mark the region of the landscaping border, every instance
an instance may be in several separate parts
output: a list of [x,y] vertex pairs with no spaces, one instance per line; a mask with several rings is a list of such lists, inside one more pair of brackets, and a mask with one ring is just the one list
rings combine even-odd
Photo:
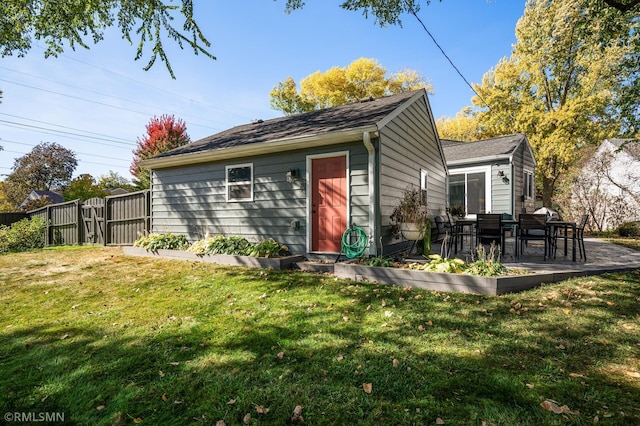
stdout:
[[197,261],[234,266],[241,266],[253,268],[276,269],[290,269],[293,263],[303,260],[304,256],[292,256],[273,258],[225,255],[221,254],[213,255],[199,255],[188,251],[160,249],[156,251],[148,251],[144,248],[123,246],[122,250],[125,255],[128,255],[185,260]]
[[[572,277],[594,275],[613,271],[609,268],[603,269],[575,271],[548,271],[493,277],[486,277],[464,274],[442,273],[386,267],[376,267],[346,262],[342,263],[309,265],[301,255],[276,258],[261,258],[245,256],[219,255],[198,255],[188,251],[160,249],[156,251],[148,251],[144,248],[121,246],[124,255],[128,255],[207,262],[223,265],[270,269],[285,269],[296,268],[307,271],[333,274],[337,277],[359,281],[367,281],[405,287],[413,287],[426,290],[449,292],[459,292],[492,295],[498,295],[518,292],[547,284],[563,281]],[[629,267],[615,270],[630,270],[635,268]]]
[[567,278],[566,274],[544,273],[538,273],[496,277],[486,277],[463,274],[429,272],[416,270],[381,267],[375,267],[363,265],[346,263],[337,263],[334,268],[334,274],[338,277],[359,281],[363,280],[407,287],[413,287],[428,290],[448,292],[460,292],[493,295],[516,292],[536,287],[542,284],[560,281]]

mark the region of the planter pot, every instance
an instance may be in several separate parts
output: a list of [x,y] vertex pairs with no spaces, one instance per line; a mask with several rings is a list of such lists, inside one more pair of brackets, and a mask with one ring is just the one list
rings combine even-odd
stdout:
[[403,237],[407,240],[422,240],[425,235],[424,228],[421,229],[421,225],[416,223],[400,223],[400,229]]

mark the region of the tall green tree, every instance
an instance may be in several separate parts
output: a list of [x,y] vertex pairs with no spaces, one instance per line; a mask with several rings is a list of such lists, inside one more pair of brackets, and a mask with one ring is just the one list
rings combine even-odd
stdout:
[[95,178],[89,174],[82,174],[71,181],[69,185],[62,193],[65,202],[78,199],[83,201],[92,198],[97,197],[101,198],[106,196],[109,194],[105,190],[98,185]]
[[[45,57],[56,56],[63,52],[66,44],[73,50],[78,46],[88,49],[91,42],[95,44],[103,40],[105,30],[115,26],[121,29],[123,38],[133,45],[133,38],[138,37],[135,60],[142,58],[150,45],[150,58],[144,69],[149,70],[158,58],[165,64],[170,74],[175,77],[164,48],[163,40],[170,39],[177,43],[179,47],[188,46],[196,53],[215,59],[208,51],[210,44],[195,21],[193,0],[181,0],[180,5],[160,0],[142,0],[138,1],[122,0],[81,1],[73,0],[5,0],[0,3],[0,53],[2,57],[15,54],[22,56],[32,49],[33,40],[43,40],[47,46]],[[181,14],[183,21],[180,26],[174,25],[173,20]]]
[[35,146],[30,152],[15,160],[12,170],[5,181],[5,192],[7,200],[16,208],[32,190],[61,190],[68,186],[71,181],[73,173],[78,164],[74,152],[54,142],[44,142]]
[[120,188],[129,191],[134,191],[135,187],[128,179],[122,176],[118,173],[110,170],[107,174],[100,176],[98,180],[98,186],[102,189],[107,190]]
[[387,70],[374,59],[366,58],[361,58],[354,61],[346,67],[334,67],[324,72],[316,71],[300,81],[300,92],[293,78],[289,77],[283,82],[274,87],[270,94],[272,108],[282,111],[287,115],[346,104],[358,101],[367,97],[380,97],[385,95],[405,92],[424,88],[428,91],[432,91],[432,86],[418,73],[413,70],[405,70],[387,76]]
[[151,184],[150,175],[150,170],[140,166],[140,162],[180,146],[190,143],[190,138],[186,131],[186,125],[184,121],[171,115],[163,115],[160,117],[153,117],[146,126],[146,134],[137,139],[137,148],[133,151],[134,157],[129,170],[134,177],[134,184],[137,189],[149,189]]
[[483,77],[482,84],[475,85],[477,96],[471,100],[479,110],[477,117],[485,137],[520,132],[527,134],[535,153],[538,164],[538,176],[545,205],[551,205],[557,183],[580,156],[582,147],[596,145],[606,138],[620,135],[637,128],[639,116],[633,114],[625,97],[628,90],[638,85],[638,66],[630,67],[628,62],[638,54],[639,19],[610,8],[597,7],[591,0],[529,0],[516,28],[517,41],[510,58],[505,58]]

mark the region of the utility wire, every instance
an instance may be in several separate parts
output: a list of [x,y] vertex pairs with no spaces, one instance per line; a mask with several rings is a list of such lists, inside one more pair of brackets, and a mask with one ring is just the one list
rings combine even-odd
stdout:
[[62,134],[76,136],[93,139],[125,145],[133,146],[134,144],[130,142],[121,142],[112,140],[112,139],[95,136],[91,136],[70,132],[61,130],[57,130],[33,125],[6,120],[0,119],[0,123],[4,123],[15,126],[24,127],[31,129],[43,130]]
[[130,145],[132,142],[124,138],[122,138],[84,130],[70,127],[48,122],[32,119],[25,117],[15,115],[6,113],[0,113],[0,115],[8,116],[8,117],[25,120],[46,125],[58,127],[65,129],[77,131],[86,133],[90,135],[94,135],[108,138],[114,141],[119,140]]
[[428,29],[424,23],[417,14],[414,8],[407,2],[408,9],[409,13],[413,15],[418,21],[421,25],[424,30],[428,35],[450,64],[466,84],[485,105],[491,110],[491,108],[487,102],[483,98],[474,88],[472,84],[469,82],[440,45],[432,34]]
[[[129,162],[131,160],[121,158],[111,157],[96,154],[80,152],[79,151],[75,151],[73,152],[77,154],[90,156],[100,158],[108,159],[112,160]],[[36,144],[32,144],[5,139],[1,139],[3,143],[9,143],[21,145],[25,146],[34,147],[38,145]]]
[[[83,159],[83,164],[88,164],[99,165],[103,166],[106,164],[97,162],[85,161]],[[19,154],[23,155],[27,153],[17,151],[9,150],[3,150],[3,152],[4,152]],[[126,169],[124,168],[129,169],[125,166],[121,166],[109,165],[109,167],[113,166],[113,168]],[[1,167],[4,168],[9,168],[7,167]]]

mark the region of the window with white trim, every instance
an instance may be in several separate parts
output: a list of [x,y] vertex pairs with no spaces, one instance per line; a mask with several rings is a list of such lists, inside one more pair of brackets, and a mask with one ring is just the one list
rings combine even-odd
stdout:
[[523,190],[525,198],[529,199],[534,198],[535,194],[535,184],[534,175],[532,171],[524,170],[524,186]]
[[428,172],[425,170],[421,170],[420,173],[420,179],[421,199],[421,203],[424,207],[428,205]]
[[226,187],[227,201],[232,202],[253,201],[253,166],[252,162],[247,164],[243,164],[226,166],[225,170],[226,178]]

